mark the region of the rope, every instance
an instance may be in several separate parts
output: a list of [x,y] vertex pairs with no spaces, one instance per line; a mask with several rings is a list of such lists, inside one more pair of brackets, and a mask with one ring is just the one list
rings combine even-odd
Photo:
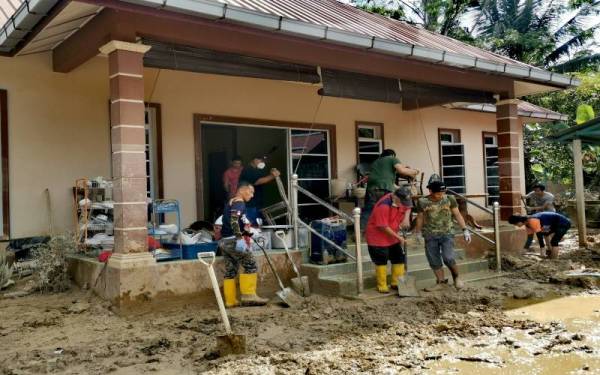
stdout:
[[297,174],[297,171],[300,165],[301,161],[303,157],[306,152],[307,145],[309,140],[310,132],[311,131],[313,130],[315,124],[316,118],[319,112],[324,96],[320,94],[320,97],[312,118],[311,124],[308,131],[309,135],[307,136],[306,136],[305,140],[300,157],[296,166],[294,170],[293,174]]
[[422,117],[419,102],[418,87],[417,89],[417,93],[416,100],[418,115],[419,120],[420,124],[423,134],[431,166],[433,174],[436,171],[431,151],[427,137]]

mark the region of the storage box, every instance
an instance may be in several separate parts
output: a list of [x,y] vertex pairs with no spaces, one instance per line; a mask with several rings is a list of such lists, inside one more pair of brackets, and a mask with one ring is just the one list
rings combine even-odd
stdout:
[[[181,245],[182,249],[182,259],[197,259],[197,254],[203,252],[216,252],[218,247],[218,241],[213,241],[213,242],[183,245]],[[178,251],[180,246],[179,243],[162,243],[163,248]]]
[[[326,242],[321,238],[311,233],[310,263],[325,264],[341,262],[345,262],[347,257],[345,254]],[[311,222],[311,227],[326,238],[345,250],[346,248],[347,235],[346,228],[346,223],[344,220],[336,219],[324,219]]]

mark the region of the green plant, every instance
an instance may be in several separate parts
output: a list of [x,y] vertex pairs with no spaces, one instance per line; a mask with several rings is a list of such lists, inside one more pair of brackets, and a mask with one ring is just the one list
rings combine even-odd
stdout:
[[0,251],[0,287],[2,287],[6,285],[9,281],[12,275],[13,271],[13,265],[8,266],[8,260],[5,251]]

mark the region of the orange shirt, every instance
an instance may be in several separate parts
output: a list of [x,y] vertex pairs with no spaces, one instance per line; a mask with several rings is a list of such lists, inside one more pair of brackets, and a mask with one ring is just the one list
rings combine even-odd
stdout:
[[535,218],[529,218],[526,223],[527,233],[529,234],[533,234],[537,233],[542,232],[542,228],[540,220]]

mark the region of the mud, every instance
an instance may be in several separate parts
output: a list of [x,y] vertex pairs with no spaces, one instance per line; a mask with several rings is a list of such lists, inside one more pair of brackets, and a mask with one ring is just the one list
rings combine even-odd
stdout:
[[[221,358],[214,355],[216,336],[224,333],[216,309],[212,306],[199,306],[193,300],[182,306],[164,306],[160,312],[147,312],[126,316],[115,315],[109,305],[85,291],[73,289],[64,293],[44,295],[36,294],[0,300],[0,374],[40,374],[44,373],[89,374],[133,374],[151,372],[166,374],[206,373],[211,374],[284,374],[413,373],[484,372],[543,373],[534,369],[560,368],[557,358],[568,358],[565,370],[595,374],[600,366],[600,334],[586,326],[568,324],[554,319],[540,319],[533,314],[526,316],[505,312],[506,308],[525,308],[569,296],[595,293],[595,288],[585,289],[565,283],[549,283],[550,277],[569,270],[573,264],[587,264],[574,249],[561,255],[560,261],[545,261],[523,257],[518,262],[510,260],[514,272],[505,277],[467,285],[460,293],[452,288],[421,298],[405,298],[389,297],[364,301],[353,301],[312,295],[295,308],[285,309],[273,304],[263,308],[239,308],[229,310],[234,333],[247,335],[248,354]],[[589,267],[599,267],[591,257]]]

